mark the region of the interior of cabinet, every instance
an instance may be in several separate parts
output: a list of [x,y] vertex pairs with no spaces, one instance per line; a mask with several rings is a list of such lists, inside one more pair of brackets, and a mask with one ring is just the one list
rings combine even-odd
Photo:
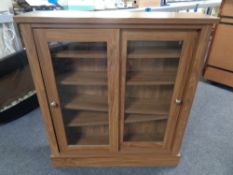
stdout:
[[108,103],[107,56],[107,42],[78,42],[68,43],[62,42],[64,43],[52,43],[51,52],[55,74],[56,83],[60,100],[64,125],[66,133],[68,145],[109,145],[109,126]]
[[[182,42],[178,41],[132,41],[128,40],[127,44],[126,75],[125,91],[124,124],[123,142],[162,142],[165,134],[169,113],[176,76],[181,50]],[[130,120],[141,121],[139,122],[127,122]]]
[[[65,42],[59,43],[50,43],[51,49],[51,53],[55,75],[56,83],[60,100],[63,119],[68,145],[109,145],[109,132],[108,81],[107,64],[108,60],[107,55],[107,42]],[[182,42],[177,41],[129,41],[127,49],[125,101],[124,130],[124,142],[162,142],[165,134],[169,111],[179,60]]]

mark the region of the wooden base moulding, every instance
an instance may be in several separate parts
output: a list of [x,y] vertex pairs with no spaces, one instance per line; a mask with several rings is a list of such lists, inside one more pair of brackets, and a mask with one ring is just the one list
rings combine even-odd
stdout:
[[121,167],[141,167],[168,166],[176,166],[179,162],[180,158],[180,154],[175,156],[169,155],[171,156],[162,156],[147,154],[149,155],[137,156],[118,156],[110,157],[112,156],[100,157],[91,157],[87,156],[85,157],[61,157],[51,156],[51,160],[53,168],[54,167],[110,167],[114,166]]

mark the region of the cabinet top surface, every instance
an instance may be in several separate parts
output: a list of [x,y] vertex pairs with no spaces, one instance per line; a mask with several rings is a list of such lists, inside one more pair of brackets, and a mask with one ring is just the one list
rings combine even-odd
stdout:
[[220,20],[216,17],[214,17],[196,13],[186,13],[164,12],[129,12],[123,11],[125,12],[113,11],[89,12],[71,11],[38,11],[34,12],[31,12],[20,15],[13,18],[18,23],[59,23],[80,24],[78,23],[87,24],[211,24],[216,23]]

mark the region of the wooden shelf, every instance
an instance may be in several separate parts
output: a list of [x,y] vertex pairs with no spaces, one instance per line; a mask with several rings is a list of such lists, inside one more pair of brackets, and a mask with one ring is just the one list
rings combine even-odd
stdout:
[[[74,127],[91,126],[104,125],[108,125],[108,113],[104,112],[100,112],[84,111],[78,111],[80,112],[68,113],[70,114],[65,113],[63,114],[67,117],[65,119],[68,127]],[[159,120],[166,120],[168,117],[168,115],[151,115],[133,114],[127,114],[125,117],[125,123],[130,123],[143,122]]]
[[[155,99],[137,98],[127,98],[126,100],[125,113],[131,114],[129,113],[138,114],[144,114],[161,115],[168,115],[168,113],[170,106],[170,100],[168,99]],[[162,104],[161,101],[161,100],[164,100]]]
[[100,72],[95,71],[97,72],[78,72],[66,73],[62,75],[59,76],[57,80],[58,82],[59,83],[65,85],[107,85],[107,73],[103,71],[103,72],[98,71]]
[[124,135],[124,142],[162,142],[163,140],[164,134],[149,133],[145,133],[141,134],[133,133],[135,134],[130,134]]
[[109,143],[109,136],[107,135],[82,135],[81,133],[77,135],[79,135],[79,136],[78,140],[77,138],[75,139],[74,135],[69,136],[72,137],[69,143],[72,145],[108,145]]
[[106,112],[98,112],[84,111],[80,111],[70,116],[67,115],[67,126],[70,127],[87,126],[105,125],[108,125],[108,113]]
[[64,104],[63,105],[64,108],[71,109],[87,110],[94,111],[100,111],[107,112],[108,110],[108,102],[107,97],[102,96],[90,95],[75,95],[72,97],[68,97],[68,99],[66,99],[66,103]]
[[99,135],[85,136],[85,135],[81,137],[81,139],[80,137],[76,143],[78,145],[108,145],[109,143],[109,136],[107,135]]
[[159,58],[157,59],[164,58],[179,58],[180,56],[180,50],[178,49],[170,49],[156,48],[152,48],[149,47],[145,48],[141,48],[135,49],[129,52],[128,54],[128,58],[131,59],[154,59]]
[[[156,99],[151,99],[131,98],[127,98],[126,103],[125,109],[125,113],[141,114],[162,115],[168,115],[168,113],[170,106],[170,101],[166,100],[165,99],[163,103],[158,103],[162,100]],[[72,98],[62,106],[67,109],[84,110],[107,112],[108,110],[108,105],[107,98],[108,97],[83,95],[79,95]]]
[[103,59],[107,58],[107,54],[106,51],[102,50],[61,50],[63,51],[58,51],[55,55],[54,53],[54,57],[59,58],[88,58],[99,59]]
[[[176,71],[157,71],[143,72],[129,71],[131,72],[127,72],[127,80],[126,84],[129,85],[173,85],[175,82],[176,75]],[[67,73],[59,76],[58,80],[57,78],[58,83],[65,85],[107,85],[107,73],[105,72],[74,72],[70,73]]]
[[142,122],[153,121],[160,120],[164,120],[168,119],[168,114],[162,115],[156,115],[140,114],[126,114],[125,117],[125,123],[133,123]]
[[176,71],[154,71],[142,72],[130,71],[128,72],[127,73],[127,79],[126,84],[129,85],[173,85],[175,82],[176,75]]

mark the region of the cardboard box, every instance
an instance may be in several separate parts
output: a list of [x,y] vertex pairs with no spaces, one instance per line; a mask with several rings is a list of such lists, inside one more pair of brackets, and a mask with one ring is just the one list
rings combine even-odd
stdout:
[[138,7],[156,7],[160,6],[160,0],[137,0]]

